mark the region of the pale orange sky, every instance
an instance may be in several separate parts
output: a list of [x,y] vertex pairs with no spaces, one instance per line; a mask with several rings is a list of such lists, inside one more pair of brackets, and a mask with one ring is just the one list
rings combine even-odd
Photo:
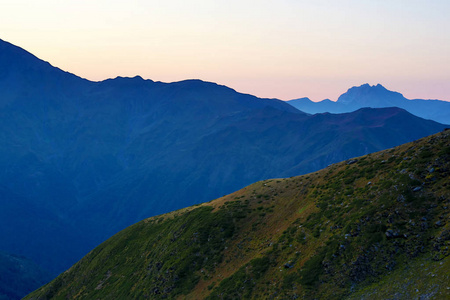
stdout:
[[14,0],[1,2],[0,19],[0,38],[19,46],[62,69],[91,80],[99,80],[119,76],[140,76],[157,81],[169,82],[195,78],[226,85],[240,92],[286,100],[303,97],[308,97],[316,101],[326,98],[335,99],[353,85],[382,83],[386,88],[403,93],[406,98],[417,98],[450,100],[450,0],[423,1],[415,0],[342,0],[336,1],[268,0],[166,1],[45,0],[35,1]]

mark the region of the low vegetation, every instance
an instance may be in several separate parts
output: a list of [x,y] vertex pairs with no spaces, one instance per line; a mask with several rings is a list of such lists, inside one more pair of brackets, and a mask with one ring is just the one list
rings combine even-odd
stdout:
[[27,299],[120,299],[124,298],[143,299],[350,299],[448,299],[450,295],[450,268],[449,261],[450,229],[449,219],[450,179],[450,130],[391,149],[333,165],[318,172],[293,178],[268,180],[256,183],[232,194],[207,203],[144,220],[117,234],[102,244],[49,284],[29,295]]

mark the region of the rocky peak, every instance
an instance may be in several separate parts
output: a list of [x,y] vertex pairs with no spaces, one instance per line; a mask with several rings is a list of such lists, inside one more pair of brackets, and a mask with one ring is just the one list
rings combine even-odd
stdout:
[[396,106],[396,102],[400,101],[405,99],[401,93],[390,91],[380,84],[374,85],[370,85],[367,83],[360,86],[351,88],[345,93],[341,95],[337,101],[339,103],[351,106],[355,105],[360,106],[381,107]]

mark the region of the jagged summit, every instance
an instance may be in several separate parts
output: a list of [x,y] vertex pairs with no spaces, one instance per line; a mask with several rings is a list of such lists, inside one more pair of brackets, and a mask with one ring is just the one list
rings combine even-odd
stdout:
[[137,75],[133,77],[130,77],[118,76],[114,78],[110,78],[102,81],[96,82],[98,84],[103,85],[101,84],[110,85],[116,85],[124,87],[128,86],[131,87],[147,86],[151,86],[151,84],[155,83],[153,80],[149,79],[145,79],[140,76],[141,75]]
[[372,86],[366,83],[360,86],[351,88],[345,93],[338,98],[337,103],[348,105],[352,105],[376,107],[397,106],[398,102],[405,99],[401,93],[390,91],[380,84],[374,85]]
[[347,92],[341,95],[336,102],[324,100],[319,102],[308,101],[306,97],[289,101],[287,102],[300,110],[311,114],[328,112],[331,113],[340,113],[351,112],[363,107],[381,108],[384,107],[397,107],[402,108],[415,115],[423,118],[432,120],[446,124],[450,124],[450,102],[438,100],[428,100],[418,99],[410,100],[404,97],[401,93],[388,90],[382,84],[371,85],[367,83],[360,86],[355,86],[347,90]]
[[106,79],[109,80],[122,80],[126,81],[124,80],[133,81],[144,81],[147,79],[143,79],[140,75],[135,75],[137,76],[130,77],[122,76],[118,76],[112,79]]

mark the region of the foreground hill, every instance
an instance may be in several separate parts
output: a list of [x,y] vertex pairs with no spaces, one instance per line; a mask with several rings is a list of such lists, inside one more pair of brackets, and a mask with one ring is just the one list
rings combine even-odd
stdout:
[[449,244],[450,240],[449,204],[450,196],[450,129],[408,144],[332,165],[318,172],[296,177],[261,181],[229,195],[210,202],[144,220],[120,232],[102,244],[49,284],[29,295],[27,299],[67,298],[106,299],[161,299],[166,298],[207,299],[294,299],[299,297],[309,299],[340,299],[344,298],[367,299],[448,299],[450,276]]
[[340,96],[336,102],[326,99],[319,102],[314,102],[307,98],[302,98],[289,101],[287,102],[300,110],[311,114],[328,112],[333,113],[341,113],[350,112],[365,107],[377,108],[390,107],[398,107],[404,109],[413,114],[422,118],[432,120],[446,124],[450,124],[450,102],[439,100],[407,99],[402,94],[388,90],[381,85],[371,86],[368,83],[360,86],[351,88],[345,93]]
[[343,115],[326,114],[310,116],[279,100],[263,99],[239,93],[228,87],[198,80],[165,83],[139,78],[118,78],[97,82],[88,81],[54,67],[24,50],[0,40],[0,201],[0,250],[28,257],[55,275],[66,269],[111,235],[144,218],[218,198],[259,180],[278,177],[288,177],[315,171],[332,163],[391,147],[441,131],[444,125],[418,118],[400,109],[363,109]]

